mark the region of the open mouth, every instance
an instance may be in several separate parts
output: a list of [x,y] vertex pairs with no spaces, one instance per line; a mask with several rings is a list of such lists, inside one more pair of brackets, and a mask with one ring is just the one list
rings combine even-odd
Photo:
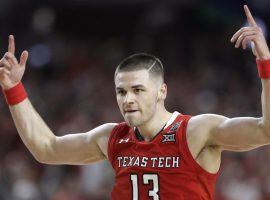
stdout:
[[125,113],[134,113],[138,111],[139,110],[127,110],[129,111],[125,111]]

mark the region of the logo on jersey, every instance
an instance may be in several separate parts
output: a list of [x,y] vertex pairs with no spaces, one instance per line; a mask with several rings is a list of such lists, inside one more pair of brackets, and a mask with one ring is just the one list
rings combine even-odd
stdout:
[[165,142],[176,142],[175,136],[175,132],[174,134],[164,134],[163,137],[163,141],[162,139],[163,144]]
[[136,167],[153,168],[178,168],[180,165],[180,157],[178,156],[173,156],[151,157],[131,156],[118,156],[115,162],[117,162],[119,168],[129,167],[133,167],[138,166]]
[[125,138],[127,139],[120,139],[118,143],[127,143],[129,140],[129,138]]
[[169,132],[175,132],[179,127],[182,121],[176,123],[170,128]]

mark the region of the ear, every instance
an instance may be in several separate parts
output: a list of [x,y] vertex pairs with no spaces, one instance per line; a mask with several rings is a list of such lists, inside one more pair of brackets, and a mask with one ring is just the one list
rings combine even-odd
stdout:
[[158,95],[158,99],[161,100],[165,100],[167,95],[167,85],[164,83],[162,83],[159,88]]

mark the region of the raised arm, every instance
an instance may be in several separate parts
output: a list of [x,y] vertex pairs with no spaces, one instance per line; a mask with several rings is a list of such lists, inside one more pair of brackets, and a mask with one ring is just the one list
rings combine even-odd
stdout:
[[[116,124],[105,124],[94,129],[86,133],[71,134],[60,137],[58,137],[52,132],[33,107],[28,98],[27,98],[22,101],[13,105],[9,105],[9,108],[16,127],[21,138],[34,157],[40,162],[51,164],[85,164],[104,159],[107,157],[107,144],[110,133]],[[0,61],[0,83],[3,90],[8,91],[20,83],[24,73],[29,52],[25,51],[22,54],[19,63],[14,55],[15,51],[15,44],[13,36],[9,36],[9,44],[8,51]]]
[[[270,77],[261,79],[262,85],[262,93],[261,97],[262,105],[262,117],[258,118],[249,117],[231,118],[227,118],[222,116],[210,114],[201,115],[193,117],[190,122],[189,130],[195,130],[195,132],[203,132],[201,146],[205,146],[220,147],[221,150],[244,151],[256,148],[265,145],[270,144]],[[268,63],[264,70],[270,70],[270,53],[261,29],[257,25],[250,12],[247,6],[244,6],[245,13],[250,26],[242,28],[233,35],[231,42],[235,43],[235,47],[239,48],[241,45],[243,49],[246,49],[248,43],[251,42],[253,43],[252,49],[254,54],[259,62],[266,62]]]

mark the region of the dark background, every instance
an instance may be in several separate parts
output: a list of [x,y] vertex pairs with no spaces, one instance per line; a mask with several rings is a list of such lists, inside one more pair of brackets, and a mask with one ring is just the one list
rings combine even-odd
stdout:
[[[103,123],[123,121],[115,100],[113,77],[114,70],[121,60],[134,53],[143,52],[154,54],[162,60],[165,68],[165,80],[168,85],[169,94],[166,102],[168,110],[194,115],[205,113],[216,113],[230,117],[245,116],[261,117],[261,104],[260,100],[261,86],[256,70],[255,59],[250,50],[235,49],[230,42],[231,36],[247,22],[243,10],[243,4],[248,4],[257,21],[268,37],[270,0],[238,1],[200,1],[190,0],[178,1],[122,0],[67,0],[63,1],[9,0],[0,0],[0,50],[2,55],[7,51],[8,34],[15,34],[17,57],[26,48],[30,54],[23,82],[34,106],[56,135],[81,132],[85,132]],[[113,171],[107,162],[86,166],[53,166],[40,164],[35,161],[18,136],[5,102],[3,96],[0,100],[0,200],[101,200],[108,199],[113,182]],[[218,182],[216,200],[270,200],[270,160],[269,147],[263,147],[259,149],[243,153],[224,153],[221,167],[222,172]]]

